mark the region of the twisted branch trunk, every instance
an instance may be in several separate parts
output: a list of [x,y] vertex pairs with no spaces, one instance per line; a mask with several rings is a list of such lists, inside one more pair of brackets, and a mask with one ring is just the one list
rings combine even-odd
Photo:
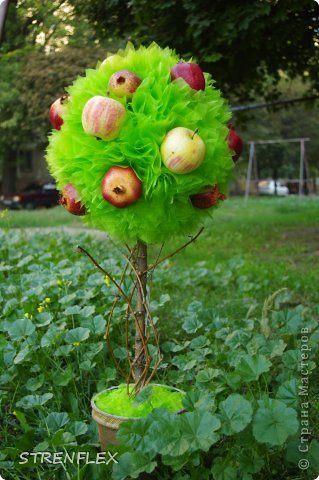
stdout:
[[[147,287],[147,245],[138,239],[135,258],[135,267],[140,281],[138,282],[137,289],[136,316],[135,316],[139,326],[136,326],[134,350],[134,372],[135,382],[138,382],[145,370],[146,364],[146,357],[147,353],[145,350],[145,344],[147,347],[146,336],[146,309]],[[142,378],[142,385],[144,382]]]

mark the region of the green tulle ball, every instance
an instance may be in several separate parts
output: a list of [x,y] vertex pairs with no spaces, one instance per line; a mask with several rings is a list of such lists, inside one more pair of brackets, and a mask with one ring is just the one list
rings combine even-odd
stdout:
[[[233,166],[231,155],[226,138],[228,132],[227,123],[230,118],[228,106],[215,87],[209,74],[205,74],[206,90],[195,91],[182,79],[171,81],[170,70],[180,59],[171,49],[161,49],[156,43],[148,47],[133,48],[129,46],[93,69],[87,69],[85,77],[78,78],[67,90],[71,98],[64,108],[62,129],[51,132],[47,154],[47,159],[51,173],[56,178],[58,187],[61,191],[69,183],[74,185],[87,212],[83,218],[89,225],[107,232],[114,237],[126,242],[134,242],[139,239],[147,243],[155,243],[165,241],[174,234],[192,233],[215,208],[203,209],[193,207],[189,196],[201,192],[207,185],[217,185],[222,193],[226,193]],[[194,171],[184,174],[174,174],[161,161],[160,147],[167,133],[176,126],[198,131],[206,146],[206,154],[203,163]],[[119,134],[114,140],[99,140],[84,132],[81,119],[83,108],[88,100],[96,95],[113,97],[126,108],[126,117]],[[138,201],[124,208],[118,208],[107,202],[102,196],[101,183],[105,173],[113,166],[132,167],[142,183],[143,194]],[[108,84],[111,74],[127,68],[140,77],[142,82],[135,92],[131,100],[116,97],[108,92]]]

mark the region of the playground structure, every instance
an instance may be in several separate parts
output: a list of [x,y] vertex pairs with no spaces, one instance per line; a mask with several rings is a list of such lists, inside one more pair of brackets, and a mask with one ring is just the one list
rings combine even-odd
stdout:
[[[292,181],[299,184],[298,193],[299,196],[301,196],[306,192],[303,192],[303,185],[306,185],[310,178],[309,173],[309,167],[307,162],[305,153],[306,151],[305,146],[305,142],[310,141],[310,138],[294,138],[290,139],[264,140],[257,140],[249,141],[249,156],[246,179],[245,196],[246,201],[249,197],[251,184],[252,181],[255,183],[257,193],[258,195],[258,184],[259,180],[258,175],[258,167],[256,151],[256,145],[279,143],[285,143],[300,142],[300,152],[299,175],[299,179],[293,179]],[[255,178],[252,180],[252,174]]]

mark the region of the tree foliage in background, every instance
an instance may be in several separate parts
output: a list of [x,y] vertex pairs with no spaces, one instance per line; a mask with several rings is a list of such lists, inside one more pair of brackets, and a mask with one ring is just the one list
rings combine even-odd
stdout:
[[6,24],[4,41],[0,47],[0,161],[3,165],[3,193],[15,190],[17,156],[19,150],[45,146],[47,134],[49,130],[48,113],[51,104],[64,90],[64,86],[73,81],[77,75],[83,75],[86,67],[94,67],[97,61],[103,54],[104,50],[87,21],[80,16],[76,16],[73,7],[61,0],[50,1],[30,0],[10,1]]
[[318,31],[319,7],[314,0],[245,0],[241,1],[231,0],[165,0],[158,2],[150,2],[146,0],[107,0],[103,2],[96,0],[71,0],[77,11],[83,14],[90,20],[101,37],[109,36],[110,32],[138,43],[158,42],[163,47],[168,45],[186,58],[193,56],[198,60],[205,70],[211,72],[219,87],[229,96],[246,101],[257,93],[265,95],[273,90],[280,78],[278,71],[282,70],[291,78],[299,76],[304,79],[310,79],[311,88],[317,92],[319,88],[318,67],[318,56],[319,46]]
[[[244,147],[243,162],[238,164],[236,170],[237,175],[246,174],[249,151],[248,140],[272,140],[286,138],[298,138],[305,137],[311,139],[306,144],[306,158],[310,167],[310,177],[319,176],[318,163],[319,140],[318,136],[319,122],[319,107],[318,102],[304,102],[293,105],[269,110],[263,109],[258,109],[248,112],[235,112],[233,118],[240,134],[246,141]],[[281,178],[299,179],[300,143],[278,143],[277,144],[257,145],[256,150],[260,178],[272,177],[276,174]],[[305,95],[306,88],[300,80],[292,81],[288,79],[282,79],[277,87],[285,98],[293,98]]]

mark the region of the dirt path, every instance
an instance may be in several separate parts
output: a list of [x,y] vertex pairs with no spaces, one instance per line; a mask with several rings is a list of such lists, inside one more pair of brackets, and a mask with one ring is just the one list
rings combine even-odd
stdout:
[[[9,230],[12,231],[22,232],[29,236],[36,234],[57,234],[61,233],[71,235],[83,234],[87,234],[95,238],[102,239],[107,239],[109,235],[103,232],[98,230],[78,227],[79,228],[71,227],[28,227],[26,228],[13,228]],[[0,233],[4,233],[4,229],[0,229]]]

